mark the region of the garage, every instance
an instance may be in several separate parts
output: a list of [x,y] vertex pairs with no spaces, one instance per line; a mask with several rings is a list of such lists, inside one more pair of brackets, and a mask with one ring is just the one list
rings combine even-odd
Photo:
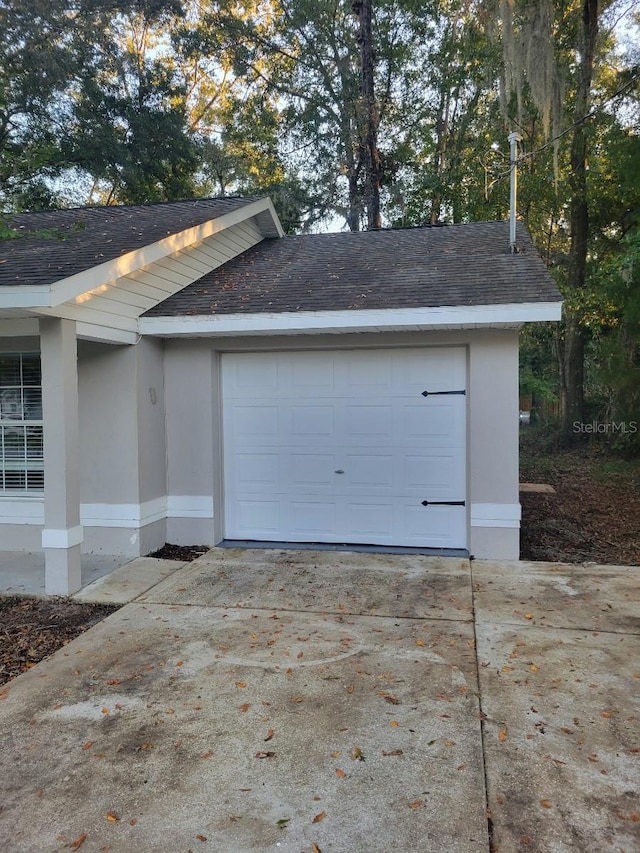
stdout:
[[224,535],[227,540],[340,543],[461,549],[467,547],[466,466],[466,350],[465,346],[386,349],[225,353],[222,357],[222,390],[224,485]]

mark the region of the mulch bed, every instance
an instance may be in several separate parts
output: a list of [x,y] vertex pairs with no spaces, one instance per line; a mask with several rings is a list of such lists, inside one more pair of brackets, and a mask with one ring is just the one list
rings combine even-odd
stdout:
[[599,460],[567,451],[550,458],[528,457],[522,464],[523,481],[549,484],[554,487],[556,494],[521,494],[522,517],[521,528],[521,560],[579,563],[586,562],[615,565],[640,565],[640,477],[637,466],[609,474],[603,472]]
[[117,606],[76,602],[64,597],[41,598],[0,596],[0,685],[4,683],[53,653],[80,634],[118,609]]

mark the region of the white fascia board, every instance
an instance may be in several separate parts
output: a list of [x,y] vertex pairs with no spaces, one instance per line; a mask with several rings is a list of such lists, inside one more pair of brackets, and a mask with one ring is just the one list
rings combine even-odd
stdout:
[[10,285],[0,287],[0,309],[10,309],[14,308],[29,309],[47,307],[51,304],[51,290],[49,285]]
[[78,321],[76,324],[76,333],[78,339],[88,340],[97,342],[113,344],[136,344],[139,340],[140,336],[137,332],[113,327],[108,327],[95,324]]
[[139,330],[141,335],[178,336],[209,336],[222,335],[319,333],[326,332],[336,333],[392,330],[399,331],[448,329],[517,327],[523,323],[560,320],[562,303],[556,302],[469,306],[446,306],[434,308],[387,309],[334,311],[236,314],[202,316],[156,317],[140,317]]
[[[279,235],[285,236],[270,198],[263,198],[228,213],[164,238],[141,248],[56,282],[49,287],[50,294],[48,303],[39,303],[41,307],[56,307],[90,290],[100,287],[171,255],[239,223],[266,212],[270,214]],[[27,288],[13,288],[19,291]]]

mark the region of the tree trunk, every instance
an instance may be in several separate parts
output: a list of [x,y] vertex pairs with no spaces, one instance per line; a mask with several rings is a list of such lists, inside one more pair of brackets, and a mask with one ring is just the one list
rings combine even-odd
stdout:
[[365,169],[365,203],[367,215],[367,226],[369,230],[381,227],[380,201],[380,192],[382,173],[382,166],[377,139],[380,120],[374,85],[374,67],[375,63],[372,30],[372,0],[353,0],[353,8],[359,19],[359,37],[361,53],[362,138],[363,158]]
[[[570,291],[576,294],[584,290],[586,281],[586,268],[589,228],[589,208],[587,186],[587,115],[589,111],[596,41],[598,32],[598,0],[583,0],[579,76],[577,82],[573,132],[571,150],[571,198],[570,203],[571,237],[569,257],[568,282]],[[584,420],[584,366],[585,334],[577,316],[567,316],[563,351],[560,364],[561,376],[561,410],[563,439],[570,443],[576,436],[574,422]]]

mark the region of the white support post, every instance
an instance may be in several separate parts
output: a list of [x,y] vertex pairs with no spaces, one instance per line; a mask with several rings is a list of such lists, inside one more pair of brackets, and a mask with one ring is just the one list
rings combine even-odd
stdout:
[[83,539],[83,530],[80,524],[78,382],[77,365],[77,343],[75,322],[51,318],[40,320],[44,438],[44,507],[45,523],[42,535],[42,545],[45,556],[45,590],[48,595],[69,595],[81,588],[80,544]]

